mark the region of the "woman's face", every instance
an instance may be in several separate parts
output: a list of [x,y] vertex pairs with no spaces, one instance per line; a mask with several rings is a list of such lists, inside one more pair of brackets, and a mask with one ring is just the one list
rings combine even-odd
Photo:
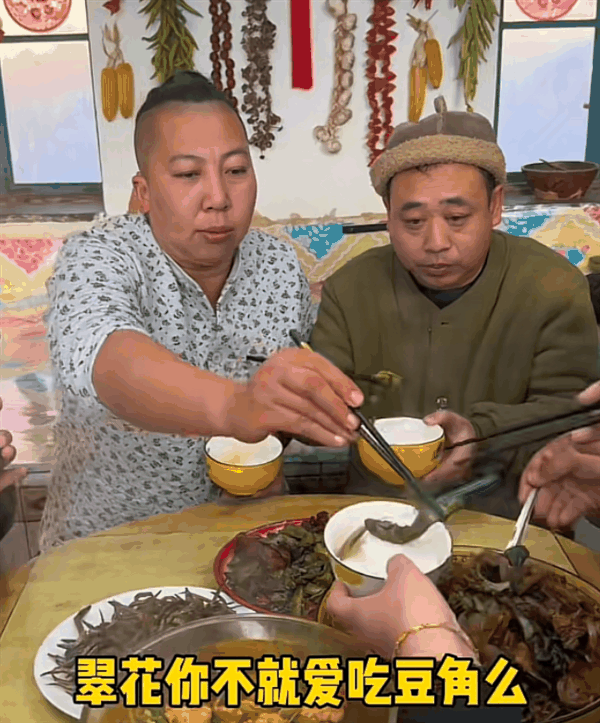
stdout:
[[236,250],[248,231],[255,207],[257,186],[247,140],[242,124],[233,110],[220,101],[200,104],[178,104],[157,110],[144,132],[150,135],[146,143],[146,167],[136,179],[139,196],[148,212],[153,232],[162,249],[190,274],[229,266]]

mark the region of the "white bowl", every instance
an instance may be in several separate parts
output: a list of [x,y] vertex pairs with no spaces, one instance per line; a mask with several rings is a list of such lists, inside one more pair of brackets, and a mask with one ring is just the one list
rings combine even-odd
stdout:
[[324,543],[331,558],[335,576],[348,587],[353,598],[374,594],[384,586],[387,576],[387,565],[390,559],[399,554],[405,555],[436,584],[451,563],[452,539],[447,527],[441,522],[434,523],[418,538],[408,543],[400,545],[380,540],[366,530],[352,556],[342,561],[337,554],[341,546],[353,532],[362,526],[365,519],[371,518],[394,522],[400,525],[410,525],[417,516],[418,510],[408,503],[389,501],[370,501],[349,506],[335,513],[329,520],[324,531]]

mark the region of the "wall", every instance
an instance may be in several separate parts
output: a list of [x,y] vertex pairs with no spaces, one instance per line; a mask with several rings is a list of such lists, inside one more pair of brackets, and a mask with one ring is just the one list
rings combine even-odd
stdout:
[[[268,4],[268,16],[278,29],[272,57],[273,111],[282,117],[284,129],[277,134],[274,146],[261,161],[257,151],[254,156],[259,182],[258,212],[272,219],[286,218],[295,213],[305,217],[320,217],[333,211],[341,216],[383,211],[382,202],[371,188],[368,173],[368,152],[365,142],[370,113],[366,95],[367,82],[364,75],[366,46],[365,37],[371,25],[367,22],[373,3],[369,0],[349,0],[349,11],[357,13],[355,79],[351,106],[353,117],[341,130],[342,151],[330,156],[312,136],[313,128],[327,120],[333,79],[333,31],[336,23],[327,12],[325,0],[313,0],[314,56],[314,89],[310,91],[293,90],[291,86],[291,62],[289,4],[288,0],[272,0]],[[107,214],[117,214],[126,211],[131,189],[131,178],[137,170],[132,146],[133,120],[117,119],[109,124],[98,111],[101,162]],[[437,0],[432,9],[438,11],[431,24],[442,47],[445,67],[444,81],[439,91],[429,89],[424,115],[432,113],[435,94],[444,93],[450,110],[464,110],[462,87],[456,80],[458,66],[458,46],[446,49],[449,40],[461,25],[461,17],[452,0]],[[115,16],[122,34],[125,59],[134,67],[137,110],[153,85],[151,55],[143,38],[155,32],[145,28],[145,15],[136,14],[141,3],[124,0],[121,13]],[[394,125],[407,120],[409,58],[417,35],[406,22],[407,12],[426,19],[433,13],[424,11],[424,1],[413,11],[412,0],[397,0],[393,3],[396,13],[397,50],[392,58],[394,71],[397,75],[394,110]],[[101,43],[102,26],[112,18],[101,0],[87,0],[96,106],[100,111],[100,76],[106,60]],[[208,0],[187,0],[204,17],[200,18],[187,15],[188,25],[197,40],[196,68],[210,76],[210,36],[212,26]],[[497,46],[497,33],[487,55],[488,62],[480,66],[480,83],[474,109],[491,119],[494,113]],[[233,0],[230,17],[234,39],[233,58],[236,65],[236,95],[240,98],[241,70],[247,62],[241,43],[242,13],[245,7],[243,0]]]

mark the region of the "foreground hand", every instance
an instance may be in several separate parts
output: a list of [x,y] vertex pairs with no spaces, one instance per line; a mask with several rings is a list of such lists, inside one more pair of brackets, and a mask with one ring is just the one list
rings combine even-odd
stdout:
[[[404,555],[397,555],[389,561],[387,569],[387,581],[379,592],[367,597],[357,598],[350,597],[344,585],[339,581],[335,583],[327,603],[328,612],[356,635],[376,649],[379,654],[388,658],[392,657],[396,642],[403,632],[417,625],[443,623],[459,627],[454,614],[434,584]],[[453,634],[441,629],[434,629],[409,636],[402,648],[402,654],[418,654],[420,646],[425,643],[425,636],[431,654],[451,652],[449,640]],[[461,655],[470,654],[459,638],[455,644]],[[442,650],[435,650],[436,640],[442,645]]]
[[347,407],[360,407],[364,398],[359,388],[337,368],[320,355],[306,349],[285,349],[266,361],[248,384],[243,386],[235,395],[227,419],[228,434],[246,442],[260,441],[268,434],[281,432],[306,438],[318,444],[329,447],[338,447],[347,445],[355,441],[359,420]]
[[[12,444],[12,436],[7,430],[0,430],[0,491],[12,485],[20,483],[28,474],[27,468],[19,468],[7,470],[5,469],[15,458],[16,454],[16,450]],[[2,401],[0,398],[0,409],[2,409]]]
[[[578,519],[588,514],[600,514],[600,424],[593,427],[576,430],[550,442],[532,458],[524,471],[520,481],[519,498],[522,504],[533,488],[540,488],[534,512],[535,518],[546,523],[551,528],[559,529],[571,527]],[[600,382],[597,382],[579,395],[578,400],[585,404],[590,404],[600,401]]]
[[[454,482],[468,479],[475,452],[476,445],[470,444],[443,453],[440,466],[424,477],[424,481],[428,483],[447,482]],[[444,429],[445,443],[448,446],[477,436],[469,420],[451,411],[439,411],[428,416],[424,420],[427,425],[439,425]]]

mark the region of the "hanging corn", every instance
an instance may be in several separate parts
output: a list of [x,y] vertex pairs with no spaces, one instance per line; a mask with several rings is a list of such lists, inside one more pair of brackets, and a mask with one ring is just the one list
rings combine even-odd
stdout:
[[118,109],[118,96],[116,72],[114,68],[110,67],[103,68],[101,79],[102,106],[103,114],[107,121],[113,121],[117,115]]
[[[108,65],[102,72],[102,98],[103,114],[108,121],[114,120],[119,110],[123,118],[128,119],[133,115],[134,107],[134,84],[133,71],[131,65],[125,62],[120,46],[121,37],[116,22],[112,33],[106,25],[103,30],[103,38],[102,42],[105,53],[109,59]],[[114,44],[115,48],[110,54],[107,50],[105,41]]]
[[410,63],[410,84],[409,121],[418,122],[423,112],[426,96],[428,79],[434,89],[440,88],[443,77],[443,64],[440,46],[433,33],[430,23],[408,15],[408,24],[419,34],[413,48]]
[[425,43],[425,50],[427,58],[427,70],[430,83],[434,89],[438,89],[443,79],[443,64],[440,44],[434,36],[430,25],[427,22],[427,39]]

